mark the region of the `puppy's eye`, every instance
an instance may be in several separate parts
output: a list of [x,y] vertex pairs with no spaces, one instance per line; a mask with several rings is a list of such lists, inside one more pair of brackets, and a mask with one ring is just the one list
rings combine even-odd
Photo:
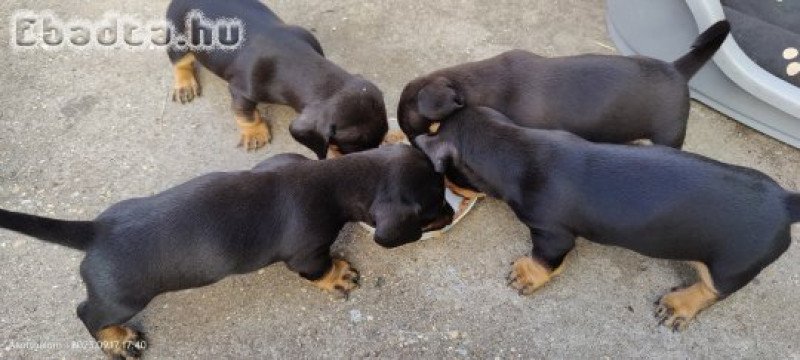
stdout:
[[429,127],[428,130],[428,134],[432,135],[436,135],[438,132],[441,125],[441,123],[439,122],[432,122]]

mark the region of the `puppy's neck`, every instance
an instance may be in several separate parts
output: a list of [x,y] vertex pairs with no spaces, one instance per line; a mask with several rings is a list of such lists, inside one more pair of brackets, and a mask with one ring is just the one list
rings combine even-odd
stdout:
[[543,151],[539,144],[521,141],[523,129],[493,122],[484,122],[466,121],[457,127],[451,135],[450,141],[455,143],[460,155],[458,160],[459,164],[455,164],[474,184],[492,196],[506,200],[519,199],[522,184],[539,166],[539,161]]
[[318,64],[319,70],[314,74],[309,74],[309,83],[305,84],[300,89],[294,89],[294,98],[290,105],[299,112],[307,106],[316,103],[324,103],[331,100],[336,94],[342,90],[345,86],[354,76],[350,74],[343,69],[332,63],[324,59]]
[[357,221],[370,221],[370,208],[377,194],[377,190],[383,181],[384,172],[379,166],[371,167],[360,162],[352,161],[347,156],[337,159],[324,161],[325,173],[329,175],[316,178],[317,185],[322,190],[327,202],[337,209],[342,221],[346,222]]

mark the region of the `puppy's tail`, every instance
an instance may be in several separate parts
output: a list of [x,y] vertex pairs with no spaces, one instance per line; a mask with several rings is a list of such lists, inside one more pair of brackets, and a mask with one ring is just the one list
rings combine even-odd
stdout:
[[793,222],[800,222],[800,193],[791,193],[787,199],[787,205],[789,210],[790,218]]
[[70,221],[53,219],[9,211],[0,209],[0,227],[4,228],[46,241],[57,244],[80,250],[84,250],[92,240],[95,234],[93,222],[87,221]]
[[673,64],[676,68],[684,77],[687,81],[697,73],[700,69],[716,52],[720,48],[730,31],[730,25],[728,21],[722,20],[709,27],[706,31],[699,35],[693,44],[690,52],[675,61]]

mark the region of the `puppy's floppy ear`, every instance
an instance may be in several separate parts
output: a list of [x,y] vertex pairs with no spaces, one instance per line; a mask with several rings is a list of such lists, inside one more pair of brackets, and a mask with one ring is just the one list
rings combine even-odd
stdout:
[[290,133],[294,139],[311,149],[317,156],[321,160],[326,158],[330,143],[335,133],[335,125],[328,120],[324,113],[314,106],[310,106],[293,121],[290,127]]
[[422,150],[433,163],[435,171],[442,174],[447,170],[448,164],[453,164],[458,162],[459,156],[458,151],[452,143],[442,140],[439,136],[425,135],[420,135],[415,138],[415,142],[421,151]]
[[439,77],[430,82],[417,93],[417,108],[420,115],[430,120],[441,120],[459,109],[464,108],[464,97],[450,79]]
[[375,228],[374,241],[385,248],[392,248],[419,240],[422,235],[422,227],[418,214],[417,206],[400,204],[392,204],[386,201],[376,201],[370,209],[370,213],[375,223]]

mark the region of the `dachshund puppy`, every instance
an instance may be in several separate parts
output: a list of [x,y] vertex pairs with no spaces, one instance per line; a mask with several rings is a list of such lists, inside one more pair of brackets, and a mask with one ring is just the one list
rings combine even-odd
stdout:
[[0,210],[0,227],[87,252],[79,270],[88,292],[87,299],[78,306],[77,313],[90,333],[110,357],[138,358],[145,345],[141,334],[124,323],[144,309],[154,297],[162,293],[212,284],[229,275],[247,273],[280,261],[321,289],[345,295],[358,286],[358,274],[345,259],[332,259],[329,250],[346,221],[364,221],[376,227],[374,239],[381,246],[391,248],[418,240],[423,231],[437,230],[450,223],[454,210],[445,202],[442,176],[435,172],[431,163],[421,152],[407,145],[394,145],[325,161],[313,161],[296,154],[279,155],[265,161],[250,171],[207,174],[153,196],[122,201],[112,206],[92,221],[65,221]]
[[575,245],[575,238],[580,236],[601,244],[623,247],[651,257],[691,262],[698,271],[700,280],[696,284],[667,293],[657,303],[657,316],[663,325],[681,331],[698,312],[742,288],[790,246],[790,224],[800,221],[800,194],[788,192],[763,173],[747,168],[725,164],[697,155],[662,146],[647,147],[593,143],[563,131],[528,129],[514,125],[503,115],[491,109],[470,107],[460,110],[443,121],[437,135],[420,135],[415,142],[433,161],[438,172],[449,166],[459,171],[481,190],[508,203],[520,220],[529,227],[534,244],[532,255],[515,261],[509,277],[509,284],[523,294],[532,293],[560,272],[564,258]]
[[641,139],[649,139],[654,143],[681,149],[684,140],[689,109],[689,93],[687,82],[713,55],[728,35],[730,27],[725,20],[711,27],[698,37],[691,51],[673,63],[637,56],[633,57],[598,55],[587,55],[552,58],[545,58],[523,50],[510,51],[489,59],[443,69],[417,79],[408,84],[402,93],[398,111],[398,123],[410,139],[429,132],[431,124],[466,106],[486,106],[505,114],[517,125],[530,128],[566,130],[593,142],[626,143]]
[[[173,99],[188,103],[200,94],[200,87],[194,73],[194,62],[198,62],[228,82],[236,121],[241,131],[241,145],[249,150],[263,147],[270,139],[270,132],[255,107],[261,102],[289,105],[301,115],[290,126],[290,133],[295,139],[315,152],[320,159],[325,158],[330,146],[336,152],[351,153],[379,146],[388,129],[387,117],[382,92],[372,83],[360,76],[351,74],[326,59],[316,38],[303,28],[286,24],[264,5],[256,0],[219,1],[215,0],[172,0],[167,11],[167,18],[174,27],[175,42],[187,45],[168,47],[168,54],[174,69],[174,88]],[[216,29],[206,29],[192,21],[201,15],[207,21],[226,19],[240,20],[242,30],[231,29],[229,42],[240,44],[236,49],[213,49],[197,46]]]

